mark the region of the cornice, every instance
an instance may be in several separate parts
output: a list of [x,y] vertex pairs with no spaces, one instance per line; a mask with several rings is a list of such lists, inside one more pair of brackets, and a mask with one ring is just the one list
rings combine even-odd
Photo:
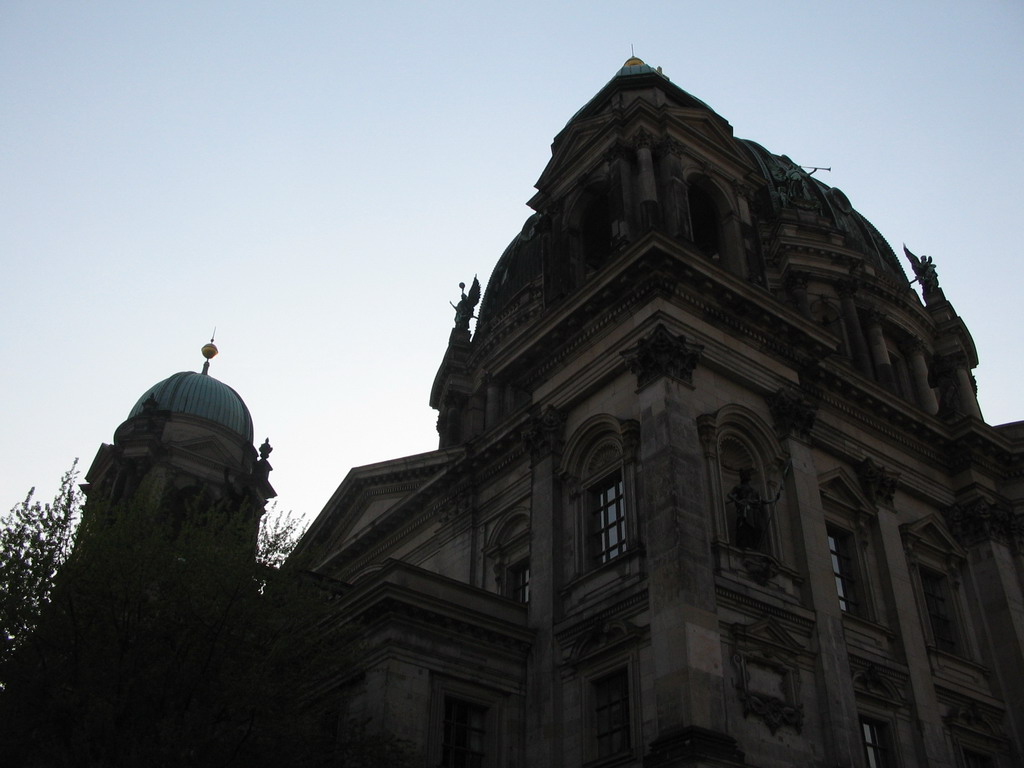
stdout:
[[762,617],[772,617],[805,636],[809,636],[812,632],[815,624],[813,613],[795,605],[783,606],[769,603],[747,594],[732,589],[722,584],[715,584],[716,598],[726,605],[731,605],[752,616]]

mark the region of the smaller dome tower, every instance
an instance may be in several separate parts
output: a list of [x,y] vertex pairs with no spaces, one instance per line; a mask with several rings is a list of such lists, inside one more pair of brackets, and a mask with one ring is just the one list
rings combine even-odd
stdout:
[[194,501],[249,511],[256,522],[262,516],[267,500],[277,495],[269,482],[271,445],[265,440],[258,452],[253,445],[253,425],[249,410],[235,389],[209,375],[210,360],[219,352],[212,340],[201,349],[205,360],[202,372],[186,371],[175,373],[146,390],[132,407],[126,420],[115,430],[113,444],[102,444],[86,475],[88,499],[102,498],[116,504],[130,499],[141,490],[165,504],[183,509]]

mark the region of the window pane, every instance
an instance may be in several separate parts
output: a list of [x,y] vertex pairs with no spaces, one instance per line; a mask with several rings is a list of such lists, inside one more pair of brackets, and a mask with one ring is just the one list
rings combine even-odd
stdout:
[[620,670],[594,683],[595,709],[595,723],[598,757],[606,757],[629,749],[630,743],[628,677],[626,670]]
[[878,721],[862,718],[861,723],[862,737],[868,768],[886,768],[893,764],[890,760],[888,746],[888,736],[886,724]]
[[837,594],[841,610],[854,614],[859,614],[859,606],[856,598],[854,562],[852,556],[852,534],[829,527],[828,532],[828,543]]
[[484,765],[486,732],[485,728],[487,708],[446,696],[441,766],[445,768],[480,768]]
[[519,562],[515,564],[508,569],[508,596],[519,602],[525,603],[529,602],[530,563],[528,559]]
[[941,574],[922,568],[919,572],[928,615],[934,641],[937,647],[948,652],[957,652],[958,646],[956,630],[949,605],[946,578]]
[[623,495],[623,482],[621,476],[617,474],[604,482],[595,490],[593,496],[595,507],[593,511],[595,559],[600,563],[607,562],[626,551],[626,525]]

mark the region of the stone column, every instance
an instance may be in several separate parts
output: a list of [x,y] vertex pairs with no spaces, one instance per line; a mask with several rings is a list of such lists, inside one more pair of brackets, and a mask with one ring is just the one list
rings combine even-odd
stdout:
[[956,370],[956,374],[958,378],[960,398],[962,411],[981,420],[982,416],[975,392],[974,383],[965,360],[961,360]]
[[989,678],[1004,699],[1009,727],[1016,735],[1016,744],[1024,743],[1024,686],[1012,682],[1024,680],[1024,595],[1015,563],[1014,543],[1020,539],[1023,520],[1008,508],[992,505],[980,497],[970,502],[955,505],[944,512],[945,520],[952,534],[968,552],[967,585],[969,594],[968,605],[975,623],[986,627],[986,632],[978,633],[982,648],[982,661],[997,672]]
[[561,494],[556,473],[560,464],[565,415],[550,406],[535,416],[523,437],[531,453],[530,597],[528,623],[536,634],[527,664],[526,719],[526,764],[535,768],[556,768],[562,764],[561,745],[564,736],[559,725],[564,721],[559,671],[560,665],[555,653],[553,626],[560,612],[559,591],[561,584]]
[[946,417],[966,414],[981,419],[981,414],[974,390],[974,385],[970,375],[966,356],[962,353],[935,356],[931,371],[931,381],[938,390],[939,395],[938,412],[939,416]]
[[767,401],[783,448],[791,458],[791,471],[785,485],[789,508],[798,511],[793,522],[797,551],[804,550],[809,577],[807,585],[816,614],[817,677],[814,683],[819,686],[820,713],[827,742],[824,746],[826,756],[821,761],[823,765],[851,766],[850,755],[862,755],[857,709],[841,611],[835,590],[823,507],[818,482],[818,474],[810,444],[810,433],[816,417],[816,408],[796,387],[780,390]]
[[896,391],[895,377],[885,341],[882,326],[883,315],[875,310],[869,310],[866,314],[868,339],[875,372],[878,381],[891,390]]
[[946,748],[946,736],[942,727],[942,719],[946,709],[938,700],[929,664],[924,661],[928,658],[927,645],[921,619],[912,570],[916,563],[912,541],[904,541],[896,515],[882,513],[878,517],[879,531],[883,549],[882,560],[888,564],[888,574],[891,584],[887,585],[887,592],[891,597],[898,627],[897,636],[901,639],[906,657],[919,659],[923,662],[908,664],[910,693],[907,698],[913,703],[919,764],[937,768],[953,768],[954,763]]
[[651,334],[622,355],[637,378],[640,419],[640,451],[646,508],[644,539],[647,549],[652,665],[657,734],[645,765],[675,765],[679,755],[732,759],[737,751],[735,742],[726,732],[723,661],[715,595],[711,519],[703,478],[704,473],[691,380],[702,349],[658,325]]
[[627,242],[631,239],[632,197],[631,170],[625,156],[630,152],[629,148],[621,145],[616,145],[608,152],[609,173],[608,206],[612,227],[613,251],[616,244]]
[[857,283],[854,279],[840,280],[836,285],[840,299],[841,311],[845,330],[851,346],[852,357],[859,370],[868,377],[873,377],[872,364],[867,345],[860,322],[859,314],[853,299],[857,289]]
[[493,378],[488,373],[486,381],[485,429],[491,429],[496,425],[500,416],[500,405],[501,389]]
[[809,276],[806,272],[798,271],[788,271],[786,274],[785,283],[786,289],[792,302],[802,316],[812,320],[807,290]]
[[643,229],[650,229],[658,226],[660,222],[659,208],[652,153],[653,137],[645,131],[641,130],[635,138],[636,153],[639,172],[639,185],[641,216],[641,225]]
[[910,362],[912,381],[917,402],[924,411],[933,415],[938,412],[938,406],[934,392],[928,382],[928,367],[925,357],[923,343],[915,339],[904,346],[904,350]]
[[684,173],[680,157],[681,148],[675,140],[667,139],[660,147],[660,157],[659,170],[665,197],[664,202],[664,227],[671,236],[679,238],[692,239],[692,231],[690,225],[687,185],[684,179]]

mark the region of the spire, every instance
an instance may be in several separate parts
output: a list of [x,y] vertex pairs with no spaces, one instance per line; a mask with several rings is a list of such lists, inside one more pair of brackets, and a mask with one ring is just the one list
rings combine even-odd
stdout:
[[215,331],[211,337],[210,342],[206,344],[202,347],[201,352],[205,360],[202,371],[202,375],[208,375],[208,371],[211,359],[218,354],[218,349],[214,343]]

